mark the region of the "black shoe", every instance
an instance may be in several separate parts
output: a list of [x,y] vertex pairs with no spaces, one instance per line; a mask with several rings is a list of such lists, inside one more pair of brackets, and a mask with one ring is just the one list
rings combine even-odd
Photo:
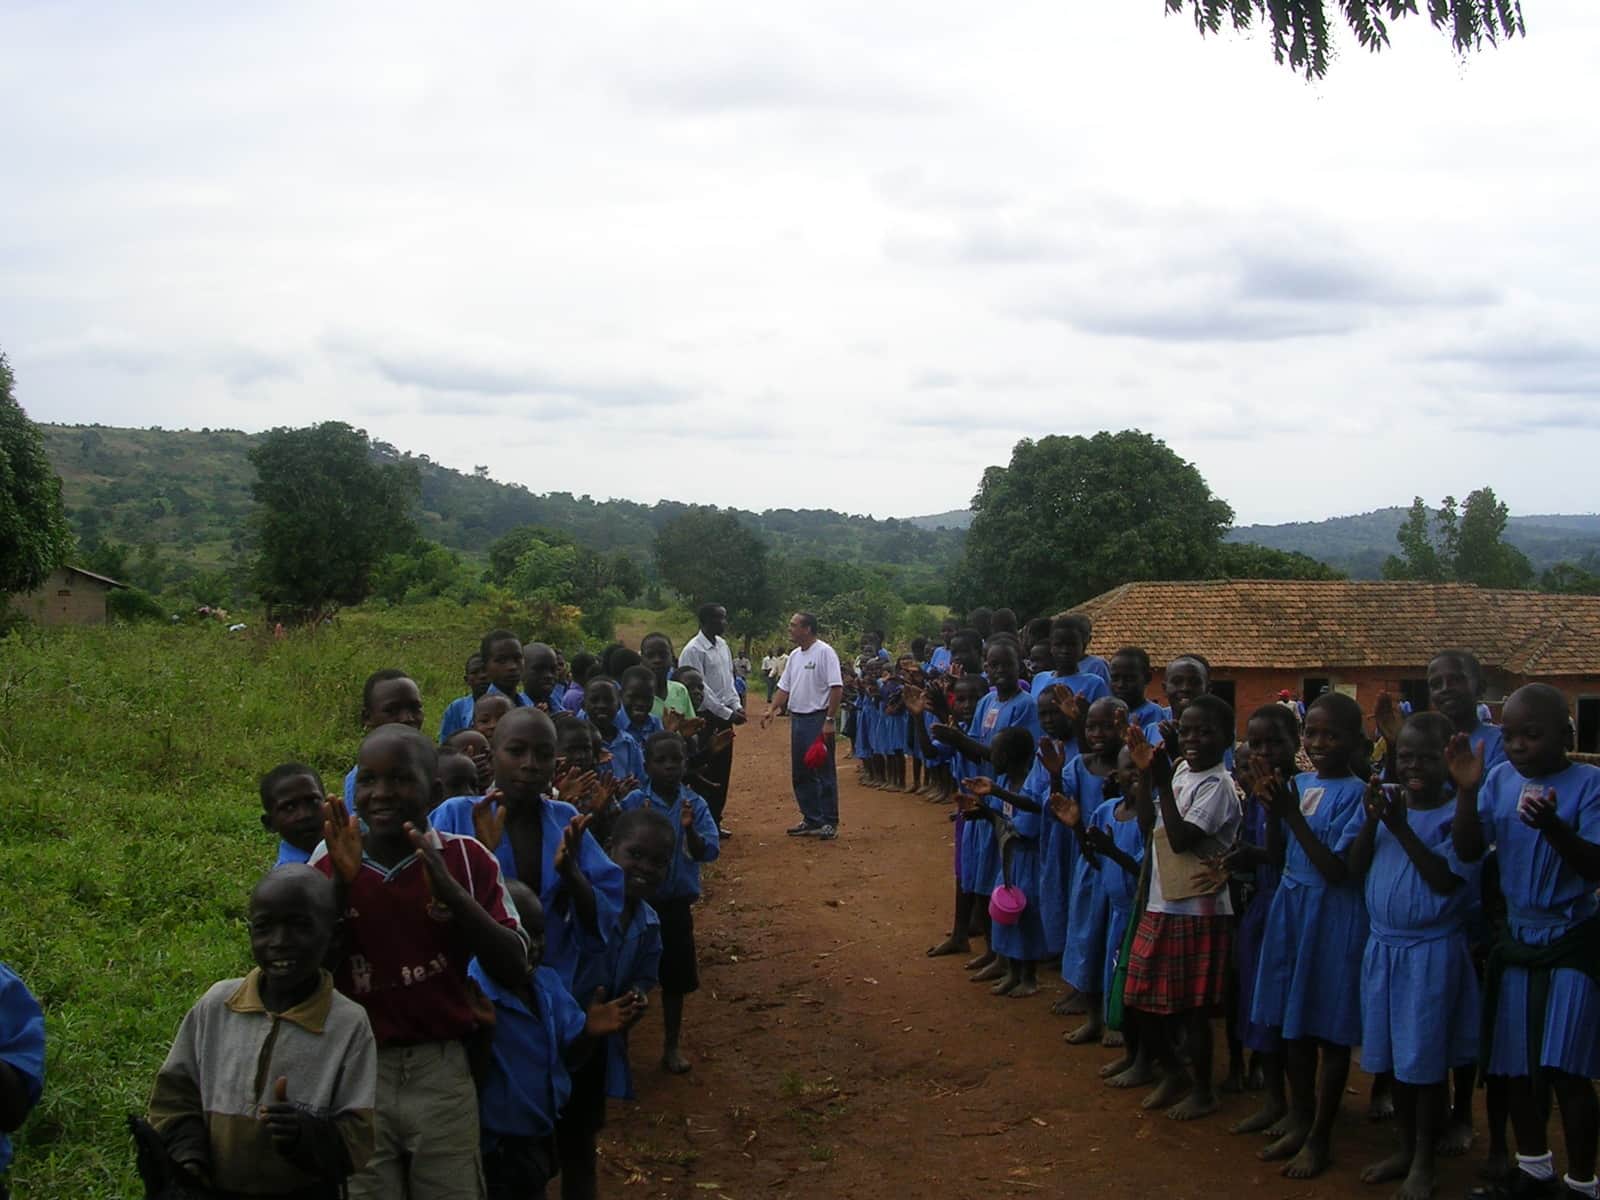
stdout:
[[1559,1176],[1546,1180],[1538,1180],[1514,1166],[1509,1177],[1503,1181],[1471,1189],[1467,1194],[1469,1200],[1540,1200],[1578,1194],[1565,1187]]
[[723,841],[727,840],[733,836],[732,832],[726,828],[719,825],[718,832],[719,840]]
[[821,827],[803,819],[800,823],[786,830],[787,836],[798,837],[817,836]]

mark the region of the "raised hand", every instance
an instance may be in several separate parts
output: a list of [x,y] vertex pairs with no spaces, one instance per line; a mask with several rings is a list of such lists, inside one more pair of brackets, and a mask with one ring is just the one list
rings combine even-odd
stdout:
[[1181,744],[1179,738],[1179,728],[1176,720],[1169,719],[1161,721],[1159,726],[1162,742],[1162,746],[1175,761],[1181,756]]
[[1108,831],[1103,828],[1095,826],[1089,826],[1084,829],[1083,834],[1084,840],[1089,849],[1101,855],[1106,855],[1116,848],[1114,840]]
[[679,823],[684,830],[688,831],[692,829],[694,824],[694,811],[691,805],[686,802],[680,803]]
[[578,813],[569,821],[564,830],[553,860],[553,867],[559,873],[577,870],[583,836],[593,818],[590,813]]
[[586,1010],[585,1035],[592,1037],[603,1037],[618,1033],[632,1026],[643,1014],[647,1006],[644,995],[630,988],[615,1000],[606,1002],[604,988],[597,988]]
[[992,794],[994,785],[991,779],[981,776],[975,776],[964,781],[963,785],[966,790],[981,798]]
[[1376,772],[1368,781],[1363,797],[1363,805],[1366,816],[1374,820],[1385,820],[1389,801]]
[[1081,809],[1079,801],[1075,796],[1058,793],[1052,793],[1049,800],[1049,809],[1053,816],[1064,825],[1070,828],[1077,828],[1081,818]]
[[1150,769],[1154,761],[1155,749],[1146,738],[1143,728],[1135,724],[1128,726],[1124,734],[1124,742],[1129,751],[1134,767],[1142,772]]
[[965,673],[964,667],[960,662],[952,661],[949,667],[948,672],[949,677],[953,680],[961,678]]
[[1481,744],[1474,749],[1467,734],[1455,733],[1447,744],[1445,752],[1446,767],[1458,793],[1474,790],[1481,784],[1485,772],[1484,749]]
[[681,719],[677,727],[677,732],[686,739],[694,738],[706,725],[704,718],[697,717]]
[[324,839],[329,857],[339,877],[347,883],[354,882],[361,868],[364,847],[357,817],[346,809],[342,796],[329,794],[323,806]]
[[502,792],[497,789],[493,789],[472,805],[472,818],[474,837],[489,850],[494,851],[504,836],[508,812]]
[[1054,693],[1053,702],[1069,723],[1076,726],[1082,716],[1082,706],[1079,698],[1072,689],[1063,685],[1053,685],[1046,691]]
[[475,766],[479,787],[485,791],[491,787],[493,780],[493,772],[492,755],[486,750],[468,754]]
[[959,811],[964,814],[971,814],[981,810],[983,806],[981,800],[971,792],[965,789],[965,784],[972,781],[964,781],[963,789],[957,793],[956,802]]
[[1051,776],[1058,776],[1065,766],[1065,748],[1063,743],[1057,739],[1045,737],[1040,740],[1037,755],[1039,762]]
[[934,725],[931,729],[931,734],[934,739],[949,744],[960,731],[954,726],[949,724],[940,723]]
[[464,893],[459,883],[449,874],[439,849],[428,836],[427,829],[419,830],[412,822],[405,822],[404,829],[411,844],[423,864],[431,904],[453,909],[457,906],[452,902]]
[[906,710],[920,719],[924,716],[927,708],[926,692],[922,688],[912,684],[907,684],[902,690],[901,697]]
[[1381,691],[1376,699],[1373,714],[1373,718],[1377,729],[1391,748],[1397,743],[1402,724],[1402,718],[1394,699],[1387,691]]
[[661,718],[663,729],[668,732],[681,732],[680,728],[684,721],[682,714],[676,709],[666,708]]
[[561,799],[581,810],[588,809],[587,800],[597,793],[599,785],[598,776],[592,771],[580,771],[572,770],[558,780],[557,789]]
[[1564,824],[1558,814],[1557,807],[1557,794],[1554,789],[1548,789],[1541,795],[1531,795],[1524,798],[1519,805],[1519,816],[1525,824],[1547,835],[1561,828]]

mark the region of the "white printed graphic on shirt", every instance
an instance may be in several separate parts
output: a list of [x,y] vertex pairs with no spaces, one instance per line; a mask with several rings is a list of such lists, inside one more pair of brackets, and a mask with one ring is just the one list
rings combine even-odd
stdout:
[[1300,808],[1303,815],[1309,818],[1315,814],[1325,794],[1325,787],[1310,787],[1302,790],[1300,798]]

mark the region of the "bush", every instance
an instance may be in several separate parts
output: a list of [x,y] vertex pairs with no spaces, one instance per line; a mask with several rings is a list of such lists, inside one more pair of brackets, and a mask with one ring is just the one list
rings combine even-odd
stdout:
[[168,610],[154,597],[141,589],[131,587],[123,589],[112,589],[107,598],[107,616],[115,621],[130,622],[167,620],[169,616]]

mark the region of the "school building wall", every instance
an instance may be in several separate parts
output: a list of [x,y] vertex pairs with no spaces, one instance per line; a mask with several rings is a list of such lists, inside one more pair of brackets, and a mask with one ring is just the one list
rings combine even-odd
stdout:
[[107,618],[106,599],[109,590],[105,585],[85,576],[58,567],[38,590],[16,599],[15,606],[34,623],[45,626],[105,624]]

